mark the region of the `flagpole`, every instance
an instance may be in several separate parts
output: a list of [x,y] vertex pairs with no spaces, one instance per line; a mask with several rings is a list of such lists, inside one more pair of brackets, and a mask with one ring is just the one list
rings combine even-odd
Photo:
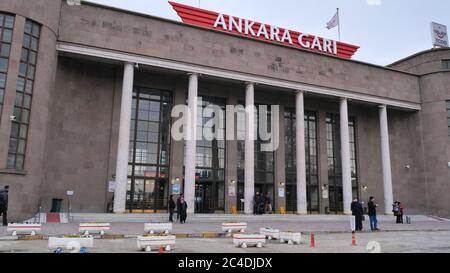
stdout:
[[341,40],[341,32],[340,23],[340,19],[339,8],[337,8],[338,20],[338,38],[340,42]]
[[201,6],[201,0],[198,0],[198,5],[200,9]]

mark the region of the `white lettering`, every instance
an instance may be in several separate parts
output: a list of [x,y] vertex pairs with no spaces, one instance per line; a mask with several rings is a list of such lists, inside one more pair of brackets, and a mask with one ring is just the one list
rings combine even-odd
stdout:
[[235,18],[231,16],[230,15],[229,22],[229,30],[232,31],[233,29],[233,25],[239,33],[242,33],[243,28],[242,23],[242,19],[240,18],[238,18],[238,22],[236,22]]
[[214,28],[217,28],[220,24],[224,30],[227,30],[227,28],[224,16],[223,14],[219,14],[219,16],[218,16],[214,25]]
[[310,46],[311,46],[309,41],[308,40],[305,44],[304,39],[304,38],[308,38],[310,36],[307,34],[301,34],[300,36],[299,34],[298,40],[299,44],[303,47],[306,48],[310,48]]
[[292,38],[291,37],[290,32],[289,30],[285,30],[281,40],[282,42],[286,42],[286,40],[290,43],[288,44],[293,44]]
[[320,50],[321,52],[322,50],[322,46],[318,37],[315,37],[312,44],[311,49],[315,49],[316,48]]
[[278,27],[271,26],[270,29],[271,34],[269,35],[271,36],[271,40],[275,40],[276,38],[276,41],[280,42],[280,36],[279,38],[280,30]]
[[337,41],[333,41],[334,50],[333,48],[334,51],[334,54],[337,55]]
[[247,20],[245,20],[245,34],[247,35],[251,34],[252,36],[256,36],[255,31],[254,33],[253,27],[255,23],[255,22]]
[[260,37],[261,37],[261,34],[264,34],[265,38],[268,39],[269,39],[269,35],[265,25],[263,24],[261,24],[261,25],[258,32],[257,36]]
[[323,50],[330,53],[333,53],[332,46],[332,41],[328,39],[324,39],[324,41]]

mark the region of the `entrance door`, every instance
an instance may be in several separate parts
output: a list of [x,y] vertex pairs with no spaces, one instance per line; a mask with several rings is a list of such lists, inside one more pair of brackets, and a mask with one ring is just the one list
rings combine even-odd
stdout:
[[168,182],[166,179],[142,178],[137,178],[131,183],[130,188],[134,189],[131,193],[130,197],[131,201],[129,205],[132,211],[141,212],[156,212],[167,209],[167,204]]
[[215,211],[214,200],[213,196],[214,190],[214,184],[212,183],[196,183],[195,205],[195,213],[214,213]]

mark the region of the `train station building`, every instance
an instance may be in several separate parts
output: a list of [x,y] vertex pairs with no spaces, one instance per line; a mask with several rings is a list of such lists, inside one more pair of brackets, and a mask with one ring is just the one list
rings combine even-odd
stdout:
[[[354,196],[367,203],[369,196],[376,196],[381,213],[391,213],[393,201],[402,201],[409,213],[432,214],[446,217],[450,213],[450,48],[425,50],[385,67],[352,60],[356,46],[227,15],[169,2],[182,20],[174,21],[83,1],[81,5],[55,0],[1,0],[0,9],[0,186],[10,185],[8,213],[12,220],[24,220],[39,212],[50,212],[54,199],[62,199],[62,211],[68,210],[66,200],[70,198],[72,212],[107,213],[162,213],[167,211],[169,196],[184,193],[190,213],[229,213],[235,209],[240,213],[253,214],[253,197],[257,192],[268,195],[272,201],[274,213],[319,214],[347,214]],[[185,104],[195,114],[186,119],[185,128],[203,128],[213,117],[205,117],[202,110],[213,104],[222,109],[238,105],[246,107],[269,105],[267,115],[280,126],[276,132],[280,144],[272,152],[261,149],[265,142],[259,135],[254,141],[249,136],[260,130],[247,124],[257,124],[262,115],[248,111],[244,113],[244,126],[220,129],[221,135],[231,131],[244,134],[245,139],[192,139],[182,140],[173,138],[172,130],[181,117],[173,117],[173,108]],[[225,116],[220,116],[220,124],[229,124]]]

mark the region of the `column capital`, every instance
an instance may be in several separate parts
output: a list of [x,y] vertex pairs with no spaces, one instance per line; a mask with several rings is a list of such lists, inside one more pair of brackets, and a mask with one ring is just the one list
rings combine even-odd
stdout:
[[344,97],[340,97],[339,100],[342,101],[347,101],[348,103],[349,99]]
[[252,82],[244,82],[244,83],[246,86],[251,85],[256,86],[256,83]]
[[295,90],[295,94],[306,94],[307,92],[308,91],[302,90]]
[[383,104],[378,106],[381,110],[382,109],[387,108],[387,105]]
[[194,76],[194,75],[198,77],[199,77],[202,75],[196,72],[188,72],[187,75],[190,76]]

